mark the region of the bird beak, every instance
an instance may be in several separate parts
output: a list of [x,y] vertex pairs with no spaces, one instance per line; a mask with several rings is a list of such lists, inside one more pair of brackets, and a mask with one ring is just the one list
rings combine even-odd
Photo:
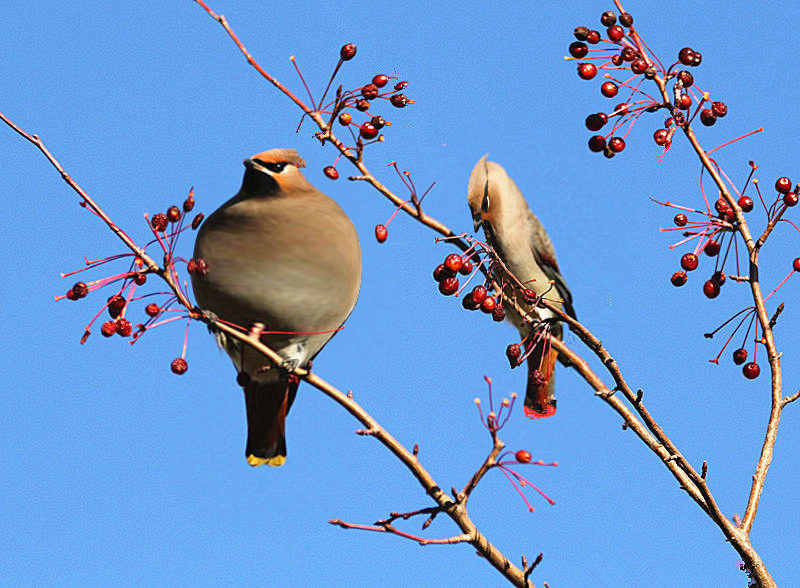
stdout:
[[483,224],[483,223],[480,211],[476,213],[473,213],[472,218],[473,216],[474,231],[477,233]]
[[243,161],[244,166],[249,169],[252,169],[258,171],[265,172],[265,170],[262,165],[261,165],[252,158],[248,158]]

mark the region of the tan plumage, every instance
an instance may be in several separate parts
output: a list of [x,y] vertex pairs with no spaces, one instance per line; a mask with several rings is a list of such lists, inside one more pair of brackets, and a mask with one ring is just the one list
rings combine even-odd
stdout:
[[[497,253],[512,274],[538,295],[545,294],[549,302],[563,300],[564,311],[575,317],[570,291],[559,270],[552,242],[537,217],[532,213],[519,188],[498,163],[488,161],[486,155],[473,167],[468,188],[468,200],[476,231],[483,226],[487,242]],[[527,414],[534,417],[549,416],[555,413],[556,402],[554,396],[554,370],[557,353],[540,345],[528,356],[528,380],[525,405]],[[522,315],[509,304],[506,317],[518,328],[523,339],[529,336],[530,324],[524,322]],[[520,296],[514,294],[514,289],[509,285],[504,288],[504,295],[515,300],[525,313],[531,312],[531,306],[524,303]],[[555,313],[544,308],[537,308],[535,312],[540,320],[552,319]],[[562,327],[558,322],[552,325],[552,334],[561,339]]]
[[297,391],[297,380],[287,377],[287,370],[307,366],[351,313],[358,297],[361,277],[361,253],[357,234],[350,220],[336,203],[309,183],[298,169],[305,165],[294,149],[272,149],[244,161],[246,169],[242,186],[238,193],[207,218],[199,230],[194,249],[194,259],[204,259],[208,265],[207,275],[192,274],[192,285],[199,307],[230,323],[247,328],[258,322],[264,326],[263,342],[283,357],[286,363],[280,368],[271,368],[268,358],[228,338],[223,343],[237,370],[246,374],[244,387],[248,425],[246,455],[249,465],[283,465],[286,453],[284,433],[285,419]]

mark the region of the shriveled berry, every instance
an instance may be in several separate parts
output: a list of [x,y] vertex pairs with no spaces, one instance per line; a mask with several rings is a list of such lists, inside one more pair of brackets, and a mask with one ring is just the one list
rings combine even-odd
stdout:
[[680,213],[675,215],[673,221],[675,225],[681,227],[686,226],[687,222],[688,224],[688,219],[686,215],[682,213]]
[[613,25],[607,29],[607,33],[609,40],[615,43],[619,41],[624,37],[625,33],[624,29],[618,25]]
[[208,264],[205,259],[201,258],[195,258],[195,271],[198,275],[203,276],[208,274],[209,268]]
[[407,97],[404,94],[400,93],[399,94],[395,94],[390,97],[390,101],[392,105],[398,108],[402,108],[406,106],[409,102]]
[[719,198],[715,203],[715,208],[720,215],[727,216],[731,211],[730,207],[724,199],[725,198]]
[[793,262],[793,270],[797,272],[800,272],[800,257],[796,258],[795,258]]
[[180,357],[173,360],[170,365],[170,368],[173,373],[177,375],[181,375],[185,373],[188,369],[188,365],[185,359]]
[[725,116],[728,112],[728,108],[726,104],[722,102],[716,101],[712,103],[712,110],[717,117],[721,118]]
[[193,209],[195,205],[195,201],[193,196],[189,196],[183,203],[182,208],[183,208],[183,212],[187,213],[193,210]]
[[156,316],[161,312],[161,308],[155,303],[149,303],[145,308],[145,312],[148,316],[152,317]]
[[604,137],[600,135],[597,135],[590,138],[588,142],[588,145],[591,151],[596,152],[600,152],[604,150],[606,146],[606,141]]
[[348,61],[352,59],[356,55],[357,49],[356,45],[352,43],[348,43],[341,47],[340,52],[340,56],[343,61]]
[[101,334],[105,337],[110,337],[116,334],[116,323],[113,321],[105,321],[101,327]]
[[439,282],[439,291],[444,295],[452,295],[458,290],[459,284],[458,278],[454,277],[448,277]]
[[739,205],[743,212],[748,212],[752,211],[754,205],[753,201],[750,197],[746,196],[741,196],[738,201],[738,205]]
[[485,300],[487,296],[487,291],[485,287],[480,285],[476,285],[471,292],[471,296],[474,301],[479,304]]
[[753,362],[749,362],[743,366],[743,375],[748,379],[753,379],[757,378],[760,374],[760,368],[757,363]]
[[344,113],[339,114],[338,119],[339,123],[343,126],[345,126],[349,125],[352,121],[352,115],[349,113],[344,112]]
[[440,282],[449,277],[456,275],[443,264],[439,264],[434,270],[433,277],[435,281]]
[[166,215],[162,213],[157,213],[152,217],[151,221],[151,225],[153,229],[157,231],[162,232],[167,228],[168,224],[168,220]]
[[633,24],[634,20],[632,16],[628,13],[623,12],[619,16],[619,23],[623,26],[629,28]]
[[388,231],[386,226],[382,224],[378,224],[375,228],[375,233],[376,239],[379,243],[383,243],[387,240],[388,236]]
[[492,311],[492,317],[495,322],[501,322],[505,319],[506,313],[503,305],[499,303],[496,303],[494,308]]
[[383,88],[387,84],[389,79],[387,75],[381,74],[377,74],[372,79],[372,83],[378,88]]
[[694,66],[694,58],[695,52],[691,48],[685,47],[680,50],[678,56],[679,61],[684,65],[689,66]]
[[461,268],[457,272],[465,276],[471,274],[474,268],[473,263],[468,260],[464,259]]
[[792,207],[798,204],[798,198],[797,194],[793,192],[788,192],[790,193],[785,194],[783,198],[784,203],[788,207]]
[[704,283],[703,288],[703,292],[706,297],[710,299],[716,298],[720,292],[720,286],[715,281],[709,280]]
[[380,129],[384,127],[387,124],[385,120],[382,116],[378,115],[376,115],[371,119],[371,123],[376,129]]
[[491,296],[486,296],[481,304],[481,311],[485,313],[489,314],[493,312],[496,305],[496,299]]
[[192,222],[191,226],[193,230],[197,230],[201,224],[204,218],[204,213],[201,212],[196,215],[192,221]]
[[717,270],[712,275],[711,280],[721,287],[726,281],[726,276],[724,272]]
[[703,125],[708,126],[712,126],[716,123],[717,117],[710,108],[705,108],[701,110],[700,119]]
[[659,145],[664,145],[668,138],[669,133],[667,129],[659,129],[654,132],[653,137],[656,144]]
[[145,284],[147,280],[147,274],[145,273],[136,273],[133,277],[133,281],[135,284],[140,286]]
[[538,369],[534,369],[530,374],[530,378],[533,384],[537,387],[542,387],[548,385],[548,380],[542,371]]
[[624,140],[620,137],[612,137],[608,142],[608,146],[612,151],[616,153],[620,152],[625,149],[626,144]]
[[394,90],[401,90],[407,87],[409,83],[408,81],[400,81],[394,85]]
[[693,85],[694,81],[693,76],[688,70],[682,70],[677,75],[678,79],[682,84],[685,89]]
[[631,63],[631,68],[632,72],[638,75],[643,74],[648,69],[648,65],[645,59],[641,58],[635,58]]
[[791,180],[787,177],[779,177],[775,184],[775,188],[778,192],[782,194],[788,194],[791,190],[792,184]]
[[601,38],[600,33],[596,30],[591,30],[587,33],[586,42],[590,44],[596,44],[600,42]]
[[330,179],[335,180],[339,178],[339,174],[337,169],[333,166],[326,166],[323,170],[324,175]]
[[72,290],[77,300],[78,299],[83,298],[87,296],[89,291],[88,286],[82,282],[78,282],[73,285]]
[[609,27],[617,23],[617,18],[616,14],[612,11],[605,11],[601,16],[601,24],[606,27]]
[[365,99],[361,99],[356,102],[356,109],[362,112],[369,110],[370,106],[370,102]]
[[585,80],[590,80],[594,78],[597,72],[597,69],[595,65],[591,63],[579,63],[577,69],[579,77]]
[[691,271],[695,270],[698,266],[699,261],[697,256],[693,253],[687,253],[682,256],[680,264],[683,269],[687,271]]
[[463,259],[460,255],[456,254],[451,254],[446,257],[444,263],[445,267],[446,267],[454,273],[459,271],[463,264]]
[[588,27],[583,26],[579,26],[574,29],[573,33],[576,39],[580,41],[585,41],[589,33]]
[[117,318],[122,311],[125,306],[126,302],[124,298],[120,295],[116,295],[109,298],[107,308],[109,315],[113,318]]
[[741,365],[746,361],[748,354],[747,350],[744,348],[737,348],[733,353],[733,362],[737,365]]
[[241,371],[237,373],[236,382],[240,387],[244,388],[250,383],[251,379],[250,375],[247,372]]
[[688,278],[687,275],[684,271],[678,271],[672,275],[670,280],[673,285],[677,287],[680,287],[687,283]]
[[515,453],[515,458],[517,462],[522,463],[530,463],[532,457],[530,452],[526,450],[520,450]]
[[506,349],[506,355],[512,369],[518,366],[520,357],[522,352],[519,344],[510,344]]
[[368,100],[372,100],[378,96],[379,92],[378,87],[374,84],[371,83],[366,85],[361,88],[361,94],[364,98]]
[[167,211],[166,215],[169,222],[174,223],[179,221],[181,217],[181,213],[180,209],[176,206],[171,206]]
[[597,131],[601,129],[606,123],[608,119],[607,115],[603,113],[597,113],[588,116],[585,121],[585,125],[589,130],[593,131]]
[[116,331],[119,335],[123,337],[127,337],[131,334],[132,330],[132,325],[130,321],[124,318],[119,318],[116,322]]
[[711,257],[718,255],[720,250],[721,246],[720,242],[713,240],[709,240],[706,244],[704,248],[705,254]]
[[606,97],[610,98],[616,96],[618,93],[618,86],[614,82],[610,81],[605,81],[601,86],[601,93]]
[[580,59],[584,57],[588,53],[588,49],[587,45],[583,42],[579,41],[575,41],[570,44],[569,48],[569,52],[572,57]]

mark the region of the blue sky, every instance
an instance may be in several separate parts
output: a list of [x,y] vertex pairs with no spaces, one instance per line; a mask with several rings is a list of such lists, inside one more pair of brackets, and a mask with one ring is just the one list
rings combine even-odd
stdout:
[[[174,377],[168,365],[182,350],[182,325],[155,330],[135,345],[94,335],[84,347],[77,344],[84,327],[104,299],[102,292],[77,303],[52,301],[74,282],[59,277],[90,259],[122,251],[112,234],[78,206],[75,196],[35,149],[4,127],[0,131],[0,177],[7,219],[0,234],[3,407],[0,411],[0,583],[80,585],[313,585],[502,585],[502,578],[467,546],[419,546],[400,538],[333,528],[330,517],[368,524],[388,514],[430,505],[415,481],[376,441],[352,434],[360,426],[321,393],[302,385],[288,422],[289,459],[282,469],[249,468],[244,461],[244,407],[233,369],[200,325],[190,330],[187,374]],[[323,87],[345,41],[360,48],[338,79],[353,88],[381,72],[407,79],[415,104],[401,112],[386,105],[387,141],[368,150],[366,162],[392,189],[402,189],[387,163],[395,159],[422,186],[438,182],[425,202],[428,212],[459,231],[472,228],[465,193],[471,167],[485,152],[508,169],[551,234],[579,316],[606,344],[650,409],[694,465],[709,462],[708,480],[725,514],[742,513],[769,409],[767,377],[747,382],[729,360],[710,365],[722,342],[701,337],[748,303],[746,288],[728,286],[714,302],[702,296],[698,276],[680,290],[668,284],[682,252],[667,249],[671,213],[649,202],[648,196],[699,207],[698,165],[681,139],[664,157],[650,137],[664,117],[643,117],[629,135],[625,153],[610,161],[587,150],[584,117],[618,103],[600,97],[599,81],[583,82],[563,59],[576,25],[597,26],[606,2],[510,4],[501,9],[487,3],[262,3],[213,1],[261,64],[299,93],[301,87],[288,58],[293,54],[314,89]],[[375,243],[372,228],[390,217],[392,206],[364,185],[329,181],[320,172],[336,155],[315,143],[308,124],[295,134],[299,112],[249,67],[219,26],[191,1],[154,3],[34,2],[6,12],[0,25],[1,111],[43,139],[77,181],[137,240],[148,237],[142,216],[180,202],[194,185],[198,209],[210,212],[239,189],[243,158],[271,147],[296,147],[308,162],[307,177],[343,205],[361,234],[365,268],[360,301],[350,321],[314,364],[319,374],[354,396],[404,444],[420,446],[420,459],[443,487],[462,487],[489,449],[489,438],[477,419],[473,398],[485,395],[484,374],[493,377],[498,394],[524,390],[524,372],[508,370],[503,348],[515,339],[515,330],[463,311],[458,301],[440,296],[429,273],[452,249],[406,217],[394,220],[386,244]],[[545,552],[533,581],[558,586],[745,585],[738,558],[717,529],[679,489],[668,472],[571,371],[558,368],[558,416],[533,423],[516,414],[502,434],[509,447],[561,465],[525,471],[557,503],[553,507],[533,495],[531,514],[498,471],[488,476],[470,502],[470,512],[485,534],[513,559]],[[791,3],[677,2],[627,2],[640,32],[663,61],[688,44],[703,51],[703,65],[693,72],[698,86],[729,105],[728,117],[699,134],[709,148],[762,126],[765,132],[717,153],[727,173],[741,185],[753,159],[764,187],[782,174],[797,179],[794,55],[789,48],[799,13]],[[752,541],[780,585],[799,585],[796,477],[800,406],[786,411]],[[797,277],[773,298],[787,303],[777,329],[787,393],[799,387]],[[766,289],[779,283],[799,253],[798,236],[784,226],[765,248],[761,274]],[[432,537],[454,534],[454,526],[441,519],[427,531]],[[763,227],[763,214],[753,212],[753,226]],[[192,251],[188,234],[181,252]]]

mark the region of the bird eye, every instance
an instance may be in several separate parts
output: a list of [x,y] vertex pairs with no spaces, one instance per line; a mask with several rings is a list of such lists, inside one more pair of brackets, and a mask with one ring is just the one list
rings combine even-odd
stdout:
[[487,213],[489,209],[490,203],[488,194],[486,194],[483,199],[481,208],[484,213]]
[[288,164],[280,162],[282,163],[265,163],[264,166],[269,170],[276,173],[281,173]]

